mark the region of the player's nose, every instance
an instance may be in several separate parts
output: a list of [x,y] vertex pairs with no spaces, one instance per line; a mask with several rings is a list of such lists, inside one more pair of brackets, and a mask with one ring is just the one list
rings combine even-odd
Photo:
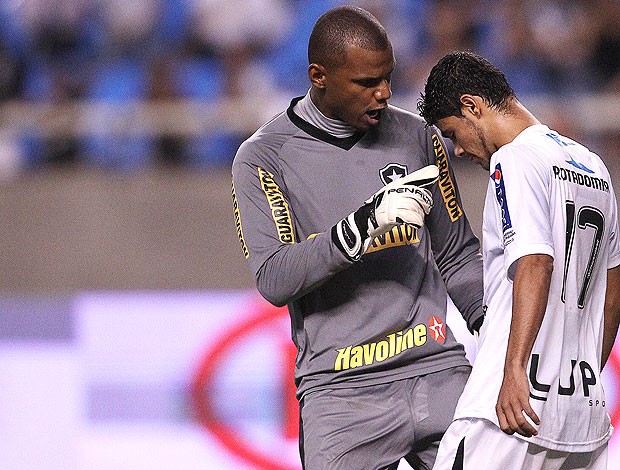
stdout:
[[375,99],[380,102],[385,101],[391,98],[392,94],[391,85],[388,79],[383,79],[377,88],[374,92]]

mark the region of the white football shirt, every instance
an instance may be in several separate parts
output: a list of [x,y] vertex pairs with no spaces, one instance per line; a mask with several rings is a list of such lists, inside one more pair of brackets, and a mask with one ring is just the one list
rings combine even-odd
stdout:
[[512,313],[513,274],[517,259],[529,254],[548,254],[554,258],[554,269],[545,317],[533,347],[527,370],[530,383],[530,403],[540,418],[539,434],[527,440],[545,447],[562,451],[585,452],[595,449],[610,438],[612,427],[606,408],[600,372],[607,269],[620,264],[620,248],[618,237],[617,205],[609,173],[600,158],[583,146],[556,133],[543,125],[535,125],[528,128],[492,156],[490,177],[483,217],[483,245],[486,317],[481,333],[479,347],[471,376],[457,407],[455,418],[477,417],[487,419],[498,425],[495,407],[503,376],[503,370]]

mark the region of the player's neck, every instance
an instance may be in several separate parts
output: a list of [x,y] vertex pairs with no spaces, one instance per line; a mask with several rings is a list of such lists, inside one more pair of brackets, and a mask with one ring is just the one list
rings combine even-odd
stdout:
[[311,91],[309,91],[304,98],[297,103],[293,111],[305,121],[335,137],[342,138],[346,138],[354,135],[357,131],[354,127],[343,121],[326,117],[311,97]]
[[498,113],[496,117],[494,135],[496,136],[494,144],[497,149],[513,141],[520,133],[530,126],[540,124],[539,120],[519,102],[515,100],[507,113]]

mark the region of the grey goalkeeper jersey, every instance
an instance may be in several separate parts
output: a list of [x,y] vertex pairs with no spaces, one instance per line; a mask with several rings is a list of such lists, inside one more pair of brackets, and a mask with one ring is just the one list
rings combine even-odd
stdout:
[[[434,127],[427,128],[418,116],[393,106],[385,110],[377,127],[347,138],[336,138],[302,120],[293,111],[297,97],[288,109],[264,125],[240,146],[232,166],[234,215],[243,252],[255,277],[259,292],[274,305],[288,305],[292,326],[292,338],[298,349],[295,374],[299,398],[308,391],[326,388],[362,386],[421,375],[468,363],[463,348],[445,325],[448,293],[470,328],[482,314],[482,263],[478,242],[464,214],[445,144]],[[358,262],[349,261],[331,240],[331,227],[360,206],[375,192],[395,178],[414,171],[429,164],[437,164],[440,170],[440,180],[432,187],[434,206],[421,231],[403,225],[376,239]]]

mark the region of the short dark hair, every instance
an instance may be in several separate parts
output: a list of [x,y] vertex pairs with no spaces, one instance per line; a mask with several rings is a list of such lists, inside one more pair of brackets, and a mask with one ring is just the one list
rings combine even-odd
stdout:
[[327,66],[332,66],[343,62],[343,56],[348,46],[353,45],[369,50],[382,51],[392,46],[383,26],[372,14],[361,8],[353,6],[344,6],[331,9],[319,17],[314,26],[310,36],[308,47],[308,59],[310,64],[314,63]]
[[491,107],[500,110],[507,109],[509,102],[517,97],[509,84],[505,76],[497,67],[481,56],[468,51],[456,51],[447,54],[432,68],[426,83],[425,88],[418,102],[418,110],[428,125],[434,125],[440,119],[452,116],[462,117],[460,98],[464,93],[479,96]]

